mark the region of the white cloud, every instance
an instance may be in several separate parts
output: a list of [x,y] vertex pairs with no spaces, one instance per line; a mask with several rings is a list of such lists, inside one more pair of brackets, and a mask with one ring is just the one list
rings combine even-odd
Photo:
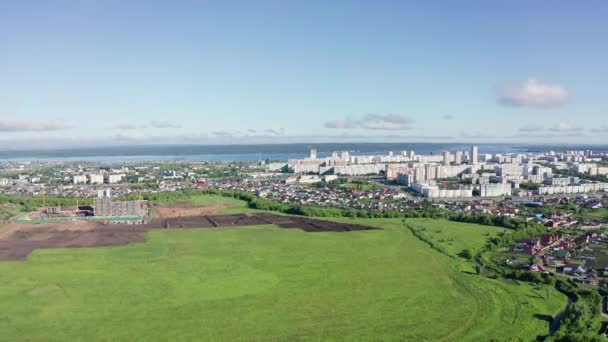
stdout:
[[602,124],[602,125],[596,128],[591,129],[591,132],[596,133],[608,133],[608,125],[604,124]]
[[454,119],[454,116],[449,114],[446,114],[441,117],[446,120],[450,120]]
[[37,132],[54,131],[63,130],[69,127],[62,121],[32,121],[34,120],[26,121],[20,120],[4,119],[0,118],[0,132],[25,132],[30,131]]
[[134,130],[139,129],[156,128],[160,129],[173,128],[181,128],[181,125],[173,123],[166,121],[161,121],[153,120],[147,123],[125,123],[117,125],[111,128],[122,130]]
[[166,121],[159,121],[153,120],[151,121],[150,122],[150,126],[154,128],[181,128],[181,125],[173,123]]
[[534,125],[529,125],[519,128],[519,131],[522,132],[535,132],[544,130],[544,127],[540,125],[536,125],[532,124]]
[[283,128],[281,128],[277,130],[273,129],[268,129],[264,130],[264,134],[265,133],[269,135],[276,136],[280,136],[284,135],[285,131]]
[[414,121],[402,115],[394,114],[382,115],[369,113],[363,115],[360,119],[348,118],[341,120],[332,120],[325,123],[325,128],[350,129],[384,130],[408,130],[412,128],[411,125]]
[[332,120],[328,121],[323,125],[327,128],[348,129],[349,129],[359,128],[358,122],[354,120],[350,119],[346,119],[344,120]]
[[514,106],[541,107],[552,107],[564,105],[569,101],[570,96],[568,91],[561,85],[530,78],[524,81],[508,82],[499,87],[499,97],[502,104]]
[[147,127],[146,125],[142,125],[125,123],[126,124],[120,124],[113,127],[114,129],[125,130],[132,130],[144,128],[148,128]]
[[551,127],[548,130],[552,132],[565,133],[582,132],[583,128],[579,127],[566,123],[558,123],[558,124]]
[[530,125],[519,128],[519,133],[511,138],[532,138],[536,139],[543,138],[556,138],[579,137],[584,137],[584,129],[580,127],[567,123],[562,122],[549,127],[545,127],[541,125]]
[[235,132],[223,131],[212,131],[211,134],[218,137],[232,137],[236,136],[236,134]]

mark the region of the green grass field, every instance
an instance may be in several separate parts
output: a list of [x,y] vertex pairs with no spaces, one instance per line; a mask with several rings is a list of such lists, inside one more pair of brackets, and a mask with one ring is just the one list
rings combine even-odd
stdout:
[[361,191],[369,191],[381,188],[382,186],[378,184],[369,182],[366,182],[362,183],[345,183],[341,185],[344,188],[351,189],[355,189]]
[[201,196],[196,196],[190,199],[189,203],[196,206],[215,205],[224,205],[229,206],[220,210],[219,213],[226,214],[240,213],[247,212],[254,212],[258,210],[248,208],[246,202],[237,199],[220,196],[206,195],[199,195]]
[[5,220],[11,217],[19,214],[19,209],[17,208],[0,208],[0,229],[3,227],[4,223]]
[[599,209],[590,209],[586,210],[584,216],[588,218],[597,219],[601,219],[608,220],[608,208],[601,208]]
[[[218,214],[231,214],[249,212],[259,212],[259,210],[248,208],[246,202],[241,200],[229,197],[225,197],[217,195],[196,195],[186,200],[180,201],[177,203],[182,203],[187,205],[202,206],[217,205],[226,207],[218,210]],[[169,204],[161,201],[154,203],[163,204]]]
[[556,314],[565,305],[566,299],[552,288],[510,284],[458,271],[454,260],[430,248],[411,234],[398,219],[359,220],[358,223],[380,226],[386,229],[345,233],[307,233],[294,229],[282,229],[272,226],[195,230],[151,231],[147,243],[104,248],[37,250],[24,262],[0,262],[0,340],[14,341],[123,340],[161,341],[174,340],[248,340],[417,340],[474,341],[515,337],[530,338],[548,333],[546,317]]
[[497,227],[456,222],[444,220],[426,219],[407,219],[407,223],[416,229],[427,238],[435,242],[450,254],[456,256],[466,248],[475,252],[489,241],[490,236],[495,236],[505,231],[505,229]]

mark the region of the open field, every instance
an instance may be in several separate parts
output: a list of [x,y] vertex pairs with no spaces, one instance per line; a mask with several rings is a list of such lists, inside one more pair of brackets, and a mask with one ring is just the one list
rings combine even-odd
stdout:
[[597,269],[603,269],[608,266],[608,244],[599,243],[601,244],[593,244],[588,247],[592,250],[582,252],[581,255],[586,256],[595,257],[595,259],[590,261],[586,261],[586,265],[593,267]]
[[0,232],[0,260],[18,260],[26,258],[35,249],[57,248],[93,247],[122,245],[145,241],[146,227],[134,225],[104,225],[98,222],[76,221],[77,222],[31,224],[11,223]]
[[176,209],[177,208],[183,208],[183,210],[192,210],[193,212],[183,214],[178,216],[192,216],[198,214],[192,214],[197,210],[203,210],[203,214],[227,214],[251,212],[256,212],[257,210],[248,208],[246,202],[237,199],[215,195],[196,195],[188,199],[176,203],[174,202],[168,203],[161,201],[156,201],[155,203]]
[[505,231],[504,228],[443,220],[417,218],[415,219],[407,219],[407,223],[419,231],[424,236],[428,239],[436,243],[451,255],[456,256],[465,249],[475,252],[485,245],[491,236],[495,236]]
[[458,271],[454,260],[430,248],[411,234],[399,219],[361,220],[350,223],[376,226],[384,229],[344,233],[308,233],[295,229],[280,229],[272,225],[251,226],[247,228],[153,230],[147,233],[147,242],[125,246],[79,249],[47,249],[34,251],[25,262],[0,262],[0,329],[5,340],[54,341],[79,340],[320,340],[416,340],[473,341],[512,337],[533,338],[548,332],[547,318],[563,308],[567,299],[552,288],[544,286],[537,288],[488,279]]
[[602,208],[598,209],[592,209],[586,210],[584,216],[588,218],[607,220],[608,220],[608,208]]
[[193,206],[187,202],[182,204],[160,205],[154,206],[153,213],[156,217],[163,218],[173,218],[193,216],[206,215],[213,215],[218,213],[229,207],[229,206],[225,204],[221,204],[200,206]]
[[5,225],[7,220],[10,218],[19,214],[19,212],[18,208],[10,208],[0,207],[0,230]]
[[368,191],[377,189],[381,188],[381,185],[375,183],[367,182],[364,182],[360,183],[345,183],[341,185],[344,188],[353,189],[361,191]]
[[375,229],[367,226],[308,218],[304,217],[280,215],[264,212],[220,215],[208,215],[217,212],[218,207],[229,208],[229,204],[220,203],[201,207],[195,207],[183,204],[179,205],[156,205],[154,215],[151,221],[144,224],[132,225],[121,224],[98,221],[71,221],[61,222],[27,223],[15,222],[10,224],[0,232],[0,260],[16,260],[25,259],[34,249],[92,247],[122,245],[144,242],[146,232],[153,229],[206,228],[243,227],[272,224],[285,229],[293,228],[300,229],[306,232],[344,232]]

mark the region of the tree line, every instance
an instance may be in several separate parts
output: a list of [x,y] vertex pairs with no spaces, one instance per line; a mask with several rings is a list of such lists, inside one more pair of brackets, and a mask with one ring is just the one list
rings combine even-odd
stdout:
[[29,195],[27,196],[5,195],[0,195],[0,204],[13,204],[19,206],[20,211],[27,212],[37,210],[43,207],[46,200],[46,207],[55,206],[62,206],[89,205],[93,203],[93,199],[87,198],[83,199],[81,198],[58,196],[47,196],[44,200],[42,195],[34,196]]

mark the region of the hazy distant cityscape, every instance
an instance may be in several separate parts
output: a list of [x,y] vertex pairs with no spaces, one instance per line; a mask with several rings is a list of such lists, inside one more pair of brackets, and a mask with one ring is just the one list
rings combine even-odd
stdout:
[[[100,189],[115,187],[117,193],[146,192],[183,189],[191,187],[210,186],[215,178],[226,178],[230,181],[245,182],[251,179],[276,179],[277,184],[307,184],[332,182],[338,179],[369,178],[397,188],[406,193],[412,193],[422,197],[458,199],[507,196],[530,197],[541,195],[572,194],[583,194],[608,191],[608,152],[589,150],[575,150],[517,153],[487,153],[474,144],[466,150],[447,150],[437,153],[424,154],[411,150],[370,154],[339,151],[319,155],[316,148],[311,148],[306,157],[289,159],[285,161],[274,160],[207,162],[185,160],[177,163],[175,168],[163,161],[145,161],[114,163],[63,162],[57,161],[21,162],[17,161],[0,163],[0,171],[12,175],[0,179],[0,191],[7,194],[34,195],[45,193],[56,195],[92,197]],[[207,178],[210,169],[220,173]]]

